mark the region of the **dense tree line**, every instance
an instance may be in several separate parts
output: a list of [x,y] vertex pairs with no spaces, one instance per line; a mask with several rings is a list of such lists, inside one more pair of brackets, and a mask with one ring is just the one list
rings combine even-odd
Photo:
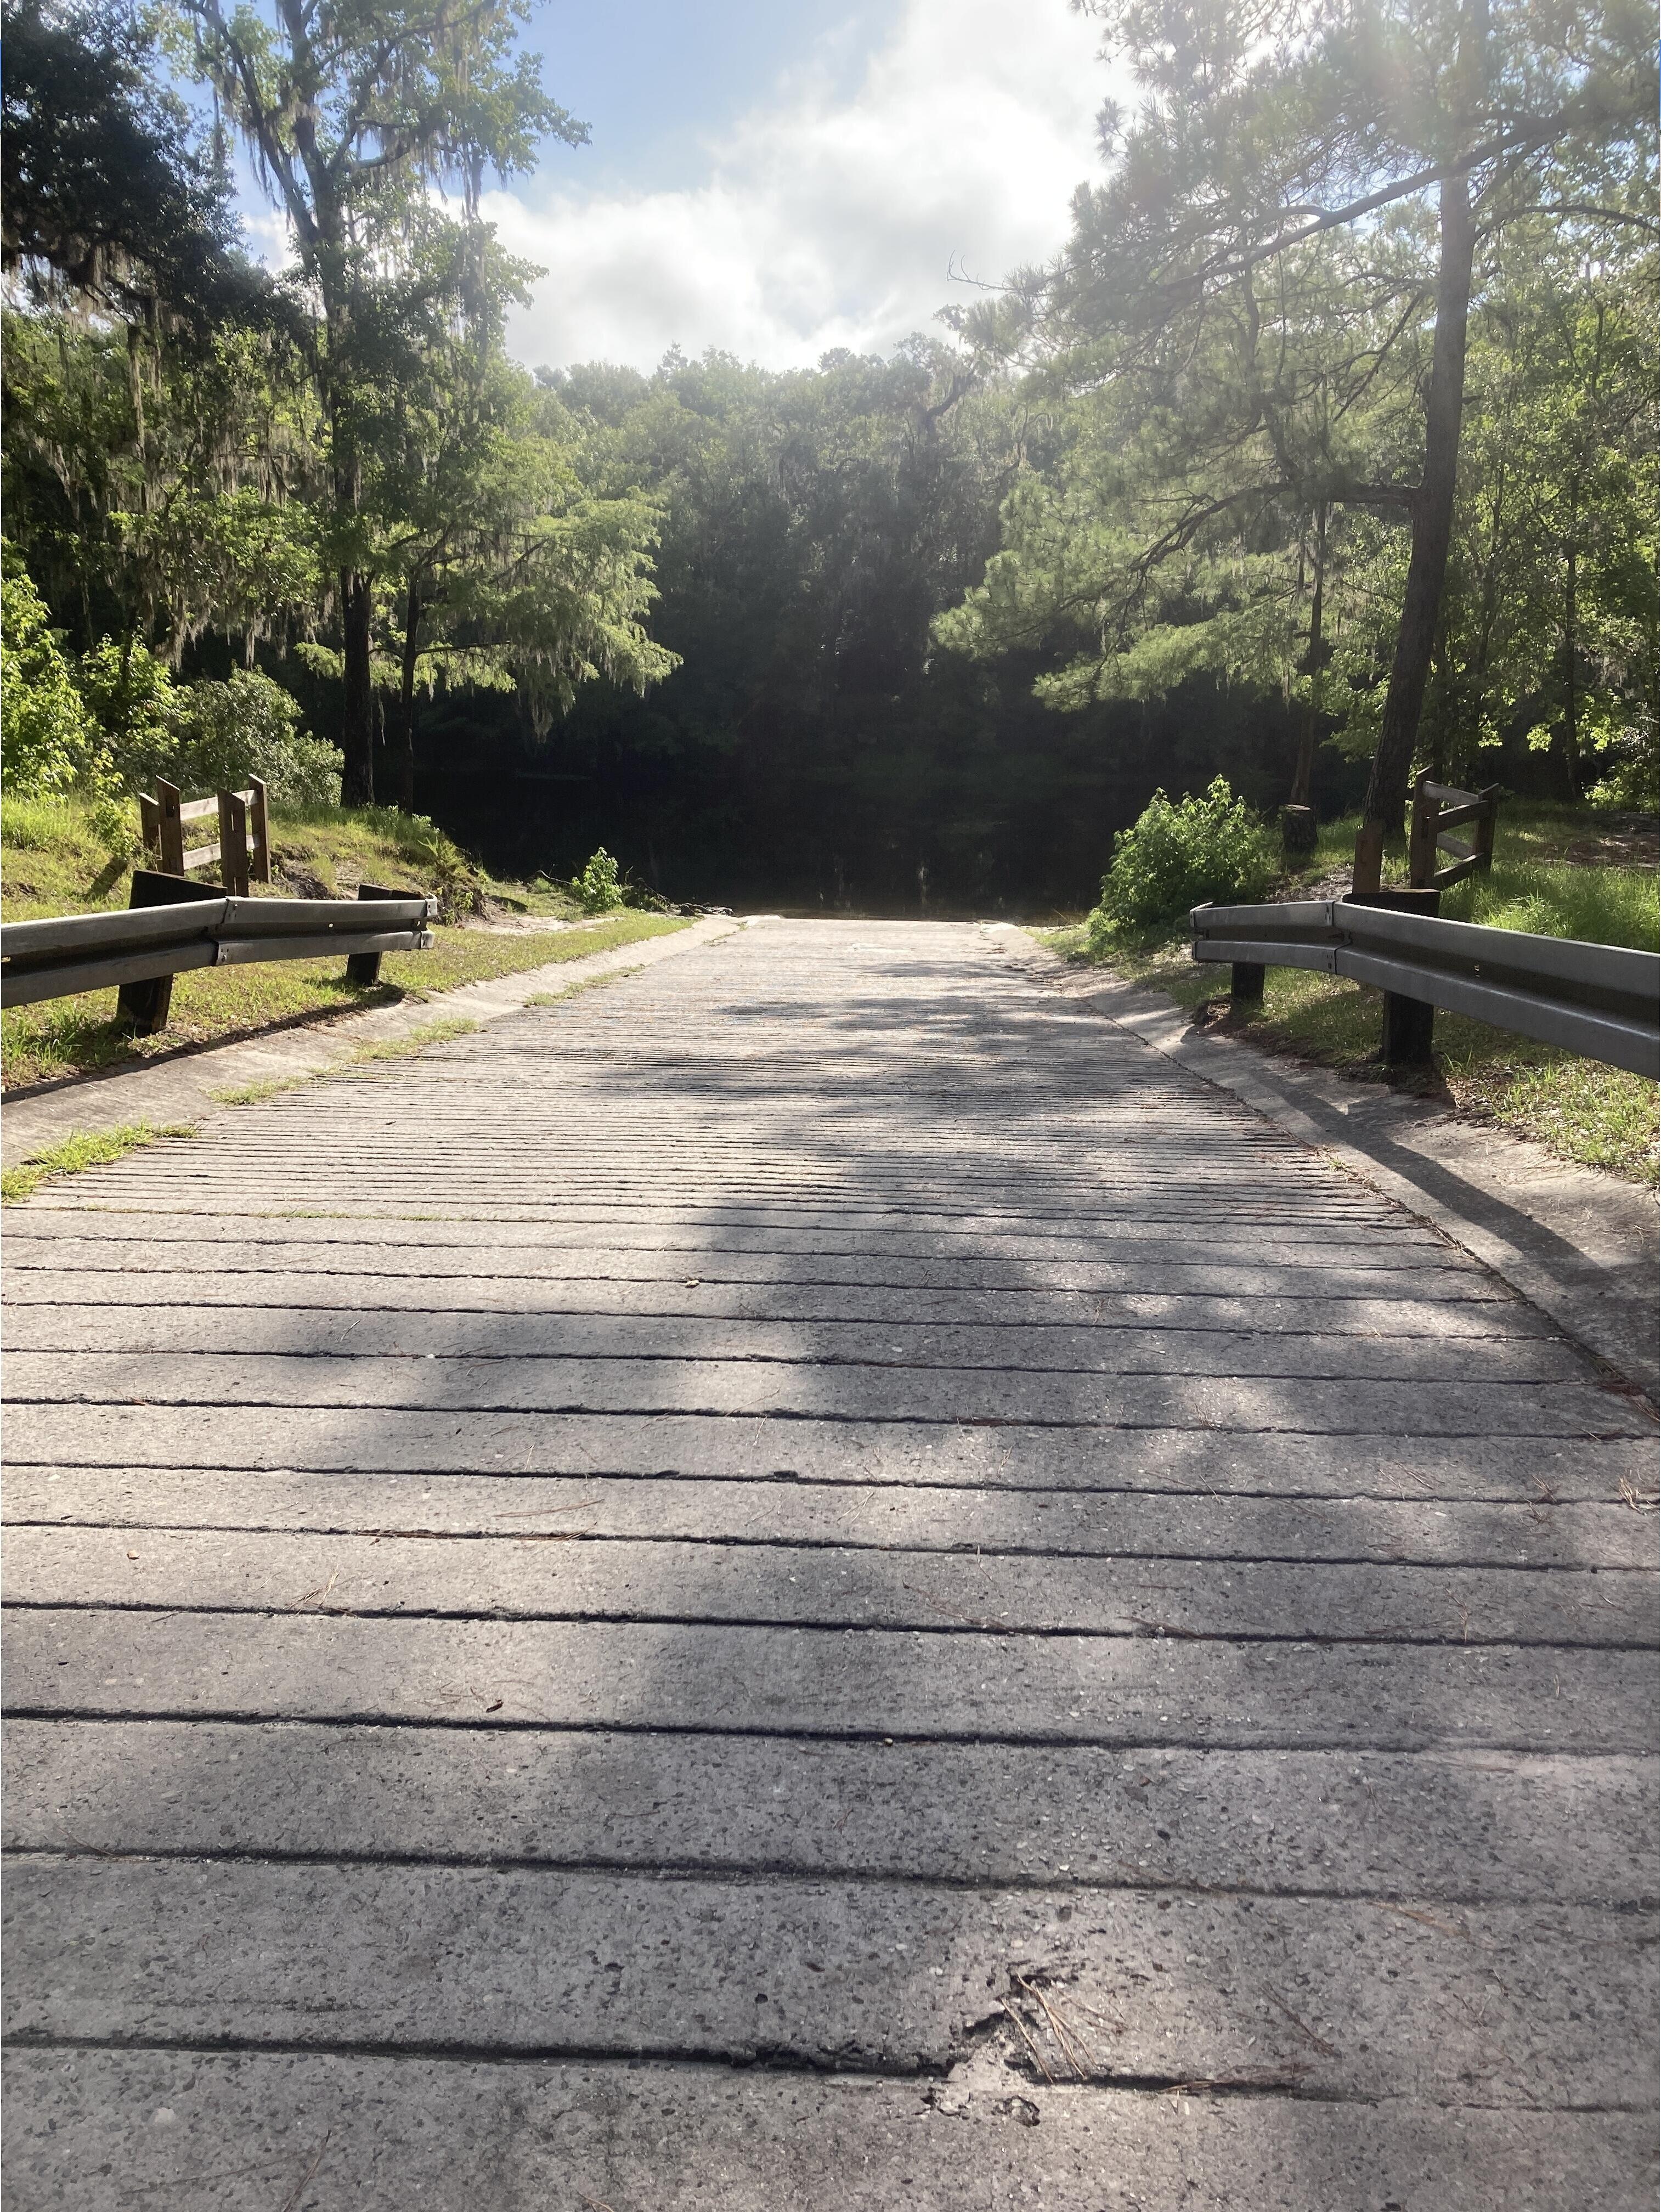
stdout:
[[[1202,789],[1220,771],[1256,805],[1355,804],[1390,829],[1411,768],[1652,805],[1657,716],[1653,40],[1614,6],[1588,16],[1524,0],[1255,6],[1118,0],[1106,25],[1145,95],[1135,120],[1104,114],[1105,181],[1079,192],[1066,251],[884,361],[840,355],[787,374],[672,354],[652,375],[600,363],[528,374],[504,352],[505,316],[531,281],[476,216],[482,178],[528,165],[539,136],[582,137],[515,48],[512,4],[239,11],[185,0],[167,17],[173,68],[214,96],[212,131],[157,84],[124,18],[21,2],[6,9],[4,497],[9,612],[78,762],[101,730],[111,775],[223,729],[237,668],[239,710],[339,746],[346,798],[420,805],[499,863],[567,872],[600,842],[666,891],[906,907],[1078,900],[1153,787]],[[239,131],[289,225],[294,262],[272,278],[239,253],[225,185],[228,133]]]

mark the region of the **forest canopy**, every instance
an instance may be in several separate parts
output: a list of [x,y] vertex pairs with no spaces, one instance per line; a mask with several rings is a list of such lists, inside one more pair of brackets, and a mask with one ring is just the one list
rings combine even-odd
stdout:
[[[1077,900],[1155,785],[1200,792],[1220,773],[1257,806],[1355,805],[1395,832],[1411,771],[1652,808],[1657,734],[1656,263],[1653,27],[1643,11],[1494,0],[1098,4],[1105,45],[1137,87],[1136,113],[1102,111],[1100,173],[1078,189],[1067,246],[882,358],[835,354],[794,372],[671,353],[652,374],[599,362],[530,371],[507,352],[507,318],[539,273],[505,254],[479,210],[483,183],[585,136],[521,50],[512,4],[239,10],[183,0],[165,14],[164,61],[122,13],[23,0],[6,7],[4,472],[9,779],[47,774],[107,795],[246,726],[306,787],[420,806],[503,862],[569,869],[598,842],[681,895],[953,903]],[[231,210],[231,147],[240,143],[287,227],[292,257],[274,274],[244,256]]]

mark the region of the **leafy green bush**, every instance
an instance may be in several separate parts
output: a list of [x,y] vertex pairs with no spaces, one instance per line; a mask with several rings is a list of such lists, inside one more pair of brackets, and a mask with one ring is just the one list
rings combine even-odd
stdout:
[[1272,842],[1260,822],[1219,776],[1203,794],[1174,801],[1157,791],[1135,824],[1115,837],[1111,866],[1103,878],[1100,904],[1088,916],[1091,948],[1098,951],[1117,930],[1145,931],[1179,916],[1202,902],[1250,901],[1261,896],[1276,879],[1278,866]]
[[0,772],[9,793],[18,799],[60,796],[79,783],[97,782],[100,752],[98,732],[76,688],[61,647],[62,633],[52,629],[46,609],[15,550],[7,545],[0,566]]
[[209,679],[178,685],[165,664],[140,643],[123,650],[108,638],[81,659],[81,690],[102,728],[109,765],[124,788],[131,793],[165,776],[191,798],[244,787],[251,776],[264,780],[272,801],[331,805],[338,802],[343,757],[338,750],[302,731],[297,705],[283,689],[258,671],[236,670],[225,683]]
[[623,905],[623,890],[617,862],[603,847],[591,856],[581,875],[573,880],[572,890],[586,913],[604,913]]
[[100,731],[102,752],[111,775],[130,793],[152,785],[157,774],[172,777],[178,748],[171,724],[176,690],[167,665],[136,640],[124,647],[107,636],[81,658],[76,672],[77,687]]
[[243,787],[251,775],[263,779],[270,799],[285,803],[337,805],[344,758],[339,749],[302,731],[296,703],[281,686],[257,671],[235,671],[226,682],[199,681],[179,689],[170,720],[178,743],[179,781],[197,784],[204,792]]

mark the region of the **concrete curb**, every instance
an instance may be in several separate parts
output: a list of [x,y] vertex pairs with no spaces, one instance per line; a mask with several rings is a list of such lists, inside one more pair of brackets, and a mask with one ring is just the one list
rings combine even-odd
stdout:
[[215,1094],[284,1079],[304,1079],[346,1064],[361,1045],[393,1041],[442,1019],[464,1018],[484,1024],[520,1010],[532,996],[649,964],[696,945],[708,945],[748,925],[747,921],[711,916],[700,919],[682,931],[406,1000],[398,1004],[179,1054],[164,1061],[80,1077],[5,1104],[0,1114],[0,1162],[9,1168],[76,1133],[95,1133],[147,1121],[154,1125],[200,1121],[210,1114],[234,1110],[221,1104]]
[[1080,969],[1045,949],[1015,925],[985,924],[986,935],[1009,963],[1035,981],[1137,1036],[1154,1050],[1233,1094],[1463,1247],[1653,1401],[1658,1398],[1656,1206],[1649,1194],[1616,1177],[1565,1164],[1530,1141],[1384,1088],[1349,1083],[1330,1071],[1270,1057],[1235,1037],[1194,1030],[1187,1013],[1161,994],[1131,985],[1100,969]]

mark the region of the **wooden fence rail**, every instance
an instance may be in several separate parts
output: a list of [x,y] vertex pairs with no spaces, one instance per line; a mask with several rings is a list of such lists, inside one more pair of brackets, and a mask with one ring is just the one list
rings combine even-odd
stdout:
[[[1488,872],[1492,861],[1500,786],[1489,786],[1478,793],[1439,785],[1421,775],[1415,787],[1409,846],[1409,885],[1415,889],[1444,890],[1470,875]],[[1475,825],[1469,842],[1447,834],[1454,828],[1469,823]],[[1442,866],[1438,860],[1441,852],[1453,855],[1453,865]]]
[[[252,777],[246,791],[220,791],[214,799],[185,802],[178,787],[158,778],[155,794],[141,793],[138,799],[144,845],[161,873],[182,878],[191,869],[219,863],[222,887],[232,895],[247,896],[252,882],[269,884],[271,880],[267,788],[264,780]],[[218,843],[185,847],[185,825],[211,817],[217,818]]]

